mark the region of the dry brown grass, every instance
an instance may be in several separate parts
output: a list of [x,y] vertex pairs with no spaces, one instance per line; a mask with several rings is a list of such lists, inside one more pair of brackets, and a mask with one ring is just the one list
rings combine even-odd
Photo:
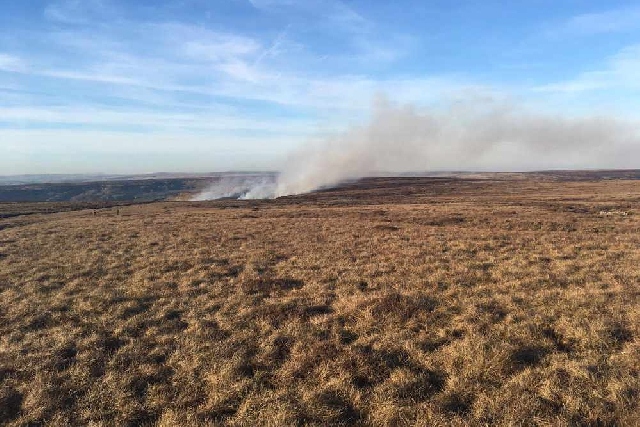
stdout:
[[[120,208],[121,216],[109,209],[29,215],[0,220],[0,420],[9,425],[314,425],[337,424],[395,425],[640,425],[640,234],[640,181],[581,182],[413,180],[396,187],[393,180],[378,180],[343,190],[269,202],[163,203]],[[626,211],[628,215],[600,215],[600,211]]]

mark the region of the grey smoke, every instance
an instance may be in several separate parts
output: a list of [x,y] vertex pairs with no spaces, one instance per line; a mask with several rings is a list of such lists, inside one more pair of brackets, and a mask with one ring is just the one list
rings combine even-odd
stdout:
[[455,170],[482,171],[516,171],[550,169],[607,168],[634,168],[640,166],[640,127],[635,123],[604,116],[582,117],[563,117],[556,115],[529,112],[516,106],[484,101],[457,102],[444,109],[421,110],[411,105],[394,105],[383,99],[376,101],[370,123],[365,126],[354,127],[321,143],[307,146],[292,154],[278,178],[275,196],[304,193],[345,181],[383,173],[396,173]]
[[227,198],[234,199],[257,199],[272,198],[275,193],[276,183],[274,175],[230,175],[223,176],[209,185],[206,189],[195,196],[190,200],[197,201],[223,199]]
[[519,171],[553,169],[577,169],[640,168],[640,127],[638,122],[621,120],[606,115],[574,117],[528,111],[522,107],[486,100],[472,99],[451,103],[444,108],[420,109],[411,105],[396,105],[380,97],[374,104],[370,121],[367,125],[353,127],[318,143],[309,144],[290,154],[276,180],[237,180],[223,181],[199,196],[200,200],[224,197],[267,198],[306,193],[321,188],[367,176],[413,172],[474,171]]

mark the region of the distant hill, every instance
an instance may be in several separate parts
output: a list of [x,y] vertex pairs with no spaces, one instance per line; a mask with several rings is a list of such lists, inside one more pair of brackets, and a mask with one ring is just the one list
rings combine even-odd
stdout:
[[172,199],[197,193],[212,183],[225,177],[268,176],[275,176],[273,172],[219,172],[204,174],[172,173],[160,173],[137,175],[36,175],[0,176],[0,202],[110,202],[131,201],[142,202]]
[[137,180],[159,179],[188,178],[218,178],[223,176],[264,175],[273,175],[275,172],[259,172],[231,171],[229,172],[189,173],[183,172],[159,172],[144,174],[37,174],[7,175],[0,175],[0,186],[50,183],[70,183],[85,182],[83,183],[110,181]]
[[[0,177],[0,202],[143,202],[176,199],[188,199],[222,178],[237,177],[275,177],[276,173],[270,172],[259,173],[253,172],[224,172],[226,173],[192,174],[161,173],[141,175],[27,175],[8,177]],[[474,179],[510,180],[532,178],[557,181],[575,180],[640,179],[640,170],[634,170],[543,171],[535,172],[506,172],[502,173],[486,172],[451,172],[400,174],[406,178],[422,176]]]
[[64,202],[73,201],[77,202],[98,201],[145,201],[164,200],[184,194],[197,191],[206,185],[211,180],[207,178],[173,178],[169,179],[119,180],[84,182],[44,183],[0,186],[0,202]]

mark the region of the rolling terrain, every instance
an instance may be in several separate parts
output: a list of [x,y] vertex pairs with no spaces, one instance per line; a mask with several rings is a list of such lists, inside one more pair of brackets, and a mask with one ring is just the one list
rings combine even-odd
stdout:
[[90,202],[101,201],[105,202],[122,201],[135,201],[139,202],[163,200],[191,191],[195,192],[206,184],[210,180],[203,178],[170,178],[168,179],[155,179],[133,180],[77,182],[16,184],[0,186],[0,202]]
[[367,179],[310,194],[269,200],[169,201],[142,204],[0,203],[0,425],[240,425],[639,425],[640,419],[640,184],[633,172],[618,175],[539,173],[464,178],[388,177]]
[[246,172],[231,172],[227,173],[193,174],[172,174],[166,173],[143,175],[121,176],[72,175],[28,175],[13,177],[0,177],[0,203],[17,202],[22,203],[45,202],[71,203],[95,203],[110,204],[128,202],[141,203],[155,201],[182,199],[189,199],[203,190],[224,180],[234,179],[240,182],[255,179],[273,179],[276,174],[267,172],[250,173]]

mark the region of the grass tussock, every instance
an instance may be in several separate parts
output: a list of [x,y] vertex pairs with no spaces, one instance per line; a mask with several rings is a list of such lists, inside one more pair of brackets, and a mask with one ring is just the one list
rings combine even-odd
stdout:
[[435,180],[421,179],[402,187],[402,196],[390,180],[370,181],[365,185],[268,202],[162,203],[106,209],[52,213],[41,210],[0,220],[0,422],[10,426],[37,425],[426,425],[640,425],[640,188],[637,181],[580,182]]

